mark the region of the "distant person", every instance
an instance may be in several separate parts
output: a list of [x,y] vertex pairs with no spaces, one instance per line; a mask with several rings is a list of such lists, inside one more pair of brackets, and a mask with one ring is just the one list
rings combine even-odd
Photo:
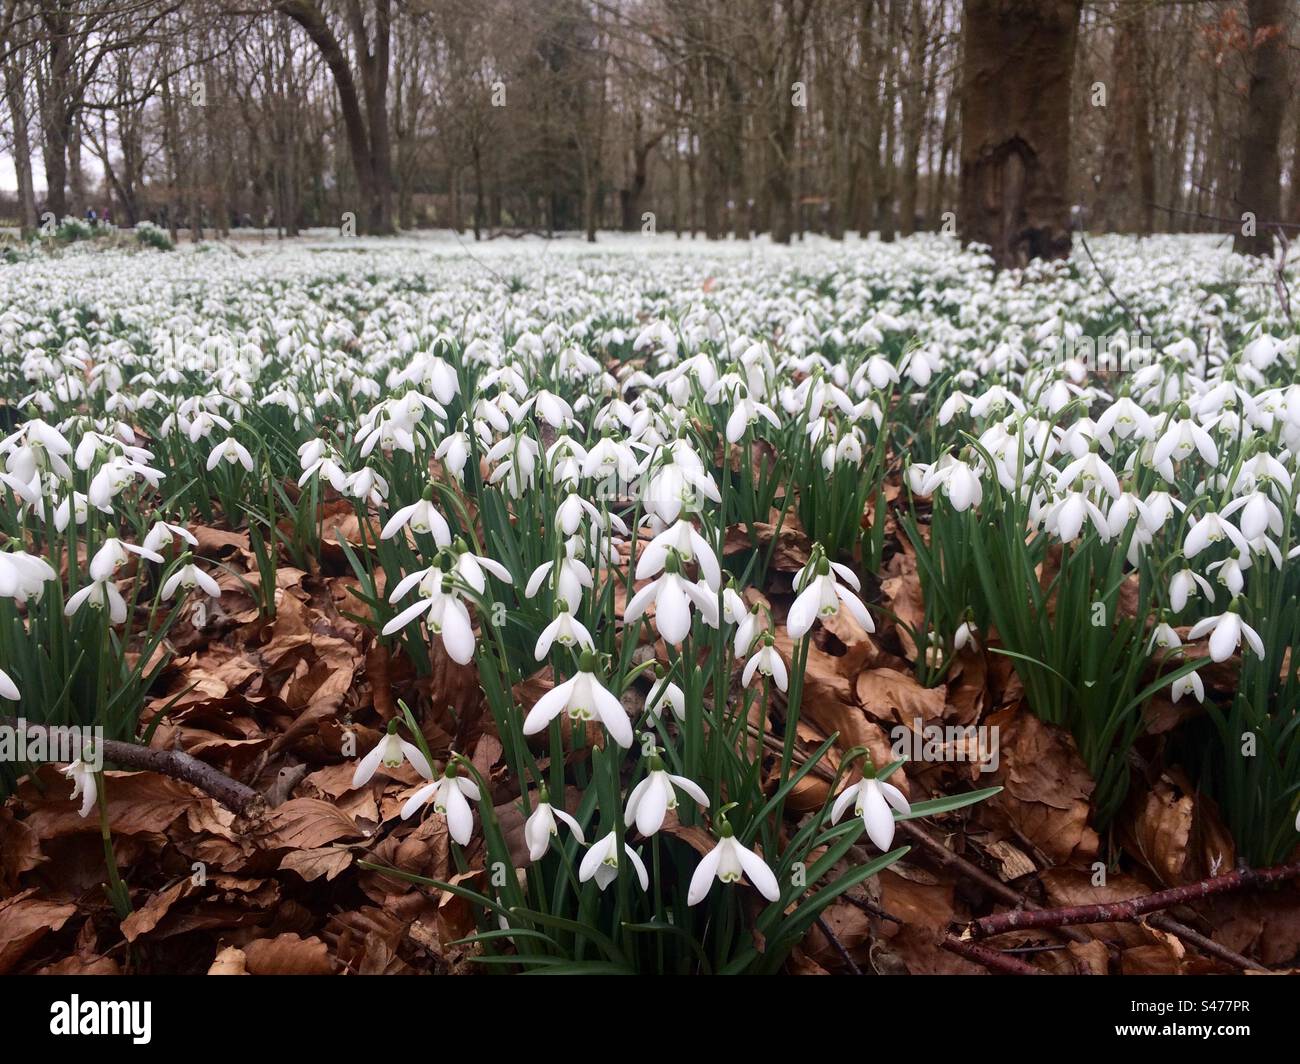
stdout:
[[86,219],[92,226],[97,225],[98,217],[95,208],[92,206],[87,208],[86,215]]

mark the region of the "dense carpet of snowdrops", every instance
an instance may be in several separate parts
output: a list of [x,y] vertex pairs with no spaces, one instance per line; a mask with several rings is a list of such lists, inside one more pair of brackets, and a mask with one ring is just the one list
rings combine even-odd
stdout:
[[[171,626],[212,624],[215,565],[194,553],[193,523],[247,527],[268,590],[277,565],[319,550],[318,507],[340,497],[355,506],[364,543],[344,546],[374,631],[428,672],[432,655],[475,664],[520,795],[531,867],[467,895],[525,957],[544,965],[587,924],[586,956],[628,964],[626,941],[597,928],[647,928],[674,952],[683,928],[719,967],[740,970],[793,944],[831,897],[896,859],[894,817],[935,814],[978,796],[911,803],[860,750],[845,752],[824,809],[784,826],[784,799],[818,757],[796,757],[795,727],[808,644],[818,623],[843,611],[870,633],[883,615],[908,633],[921,682],[938,684],[959,655],[988,641],[1013,658],[1032,711],[1071,730],[1096,781],[1099,824],[1115,813],[1129,783],[1128,753],[1154,697],[1205,704],[1200,763],[1246,853],[1263,861],[1293,846],[1298,792],[1296,534],[1300,402],[1296,333],[1281,311],[1270,265],[1250,266],[1210,238],[1095,239],[1094,251],[1118,299],[1087,261],[998,275],[947,238],[921,237],[894,244],[813,242],[797,249],[643,240],[602,244],[330,243],[171,254],[72,254],[0,267],[0,369],[4,398],[0,692],[34,719],[94,721],[130,737]],[[478,816],[491,862],[509,861],[476,768],[453,752],[432,756],[406,707],[381,743],[359,757],[355,785],[406,760],[430,782],[406,800],[400,816],[444,815],[454,841],[468,845]],[[926,608],[910,625],[877,602],[888,486],[896,488],[897,527],[916,550]],[[774,542],[759,526],[798,525],[814,546],[779,612],[762,596]],[[754,921],[770,948],[758,955],[727,884],[745,878],[767,902]],[[659,844],[670,809],[680,824],[708,826],[710,843],[667,856]],[[1098,375],[1085,362],[1119,330],[1128,359]],[[1207,692],[1201,666],[1236,662],[1232,689]],[[842,871],[862,831],[884,857]],[[548,665],[545,692],[524,703],[517,686]],[[776,788],[764,787],[763,743],[778,763]],[[89,812],[96,776],[72,765]],[[652,685],[642,710],[624,697],[638,682]],[[1250,759],[1238,755],[1243,733],[1258,739]]]

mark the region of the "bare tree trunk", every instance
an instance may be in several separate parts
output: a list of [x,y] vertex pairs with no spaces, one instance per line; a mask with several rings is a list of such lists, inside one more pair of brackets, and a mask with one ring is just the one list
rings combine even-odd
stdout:
[[963,239],[990,245],[995,263],[1002,267],[1022,265],[1034,258],[1068,258],[1071,244],[1069,190],[1070,140],[1070,90],[1080,6],[1078,0],[965,0],[965,71],[962,106],[962,185],[959,221]]
[[363,209],[357,216],[362,230],[371,233],[392,232],[391,200],[392,180],[387,111],[388,55],[390,32],[390,0],[375,0],[374,41],[372,45],[359,0],[348,0],[346,6],[365,96],[364,107],[353,70],[338,38],[315,0],[278,0],[277,9],[300,26],[318,49],[333,78]]
[[1252,43],[1250,55],[1250,79],[1246,124],[1242,143],[1238,209],[1254,215],[1253,233],[1247,232],[1244,223],[1234,239],[1234,251],[1243,254],[1262,255],[1271,254],[1275,235],[1272,225],[1281,221],[1279,140],[1287,96],[1286,46],[1286,0],[1248,0],[1249,23]]
[[19,71],[14,63],[6,62],[4,69],[5,91],[11,118],[13,153],[19,208],[19,220],[22,236],[27,239],[35,232],[38,222],[33,177],[30,139],[25,97]]

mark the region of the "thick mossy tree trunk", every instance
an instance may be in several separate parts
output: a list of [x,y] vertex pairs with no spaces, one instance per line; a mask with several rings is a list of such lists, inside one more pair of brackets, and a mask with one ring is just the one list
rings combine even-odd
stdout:
[[1076,0],[965,0],[960,211],[957,220],[963,241],[989,244],[998,267],[1022,266],[1034,258],[1068,258],[1071,246],[1069,188],[1070,152],[1070,97],[1080,3]]

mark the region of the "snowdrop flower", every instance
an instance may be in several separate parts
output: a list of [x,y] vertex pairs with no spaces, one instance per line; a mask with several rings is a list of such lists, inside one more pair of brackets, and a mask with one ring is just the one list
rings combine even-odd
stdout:
[[453,559],[451,572],[473,591],[480,595],[484,594],[487,586],[485,572],[492,575],[507,585],[513,585],[513,579],[508,569],[494,560],[471,552],[463,539],[457,538],[451,549]]
[[442,462],[445,469],[458,481],[463,481],[464,471],[469,455],[470,443],[468,434],[462,430],[446,436],[435,449],[435,458]]
[[563,822],[568,827],[578,842],[585,845],[585,839],[579,823],[563,809],[551,805],[548,789],[544,786],[540,790],[539,801],[525,822],[524,831],[525,841],[528,847],[530,861],[535,862],[539,860],[546,854],[552,838],[558,835],[557,821]]
[[210,597],[215,598],[220,597],[221,589],[215,580],[192,563],[187,563],[179,568],[162,586],[161,595],[164,600],[171,599],[179,587],[188,592],[197,587]]
[[667,524],[676,521],[684,508],[698,510],[700,496],[715,503],[721,504],[721,494],[711,474],[704,470],[697,457],[692,461],[682,461],[677,456],[679,452],[674,450],[674,458],[660,467],[650,480],[643,498],[644,509]]
[[164,474],[153,468],[118,456],[106,462],[93,477],[88,488],[87,497],[89,504],[104,512],[111,512],[111,503],[114,498],[139,478],[153,487],[157,487]]
[[437,547],[442,548],[450,546],[452,539],[450,527],[445,519],[432,503],[432,489],[425,496],[413,504],[401,508],[395,512],[381,530],[380,538],[385,540],[393,538],[403,528],[408,527],[417,534],[432,534]]
[[473,812],[468,800],[479,801],[481,797],[480,790],[474,781],[458,774],[457,763],[453,760],[447,766],[443,775],[422,787],[404,804],[401,813],[402,819],[408,819],[415,814],[432,799],[434,812],[446,817],[449,834],[453,840],[463,847],[469,844],[473,828]]
[[[583,517],[589,518],[595,525],[600,525],[603,520],[601,513],[592,503],[574,492],[567,495],[563,501],[556,507],[554,528],[566,537],[574,536],[582,526]],[[610,521],[614,520],[613,514]]]
[[192,546],[198,546],[198,539],[184,527],[159,520],[154,523],[142,542],[143,548],[150,551],[159,552],[164,548],[171,545],[175,539],[180,539]]
[[953,639],[954,652],[960,651],[968,645],[978,648],[977,635],[978,630],[973,621],[969,618],[962,622],[955,631]]
[[860,587],[856,576],[846,566],[828,561],[820,552],[817,557],[809,562],[800,575],[802,590],[791,606],[787,619],[787,630],[792,640],[803,638],[816,620],[836,616],[843,605],[863,629],[870,633],[875,631],[874,623],[860,599],[833,578],[838,576],[856,590]]
[[316,439],[303,444],[299,449],[300,461],[303,471],[298,481],[300,487],[305,486],[308,480],[318,474],[331,485],[336,492],[343,493],[348,475],[340,463],[337,453],[322,440]]
[[1175,650],[1181,647],[1181,640],[1176,630],[1162,619],[1154,628],[1148,644],[1148,651],[1157,648],[1163,651]]
[[1044,527],[1065,542],[1074,542],[1081,535],[1085,521],[1090,519],[1098,534],[1105,541],[1111,534],[1107,518],[1097,505],[1082,492],[1072,491],[1062,496],[1048,508],[1043,517]]
[[688,905],[696,905],[707,896],[715,879],[727,884],[739,882],[743,874],[768,902],[777,902],[780,897],[780,887],[773,872],[758,854],[741,844],[734,836],[734,831],[723,817],[719,830],[719,838],[713,849],[703,858],[693,874],[688,891]]
[[557,643],[563,647],[577,646],[583,650],[594,651],[594,642],[587,628],[572,615],[565,604],[561,603],[561,607],[555,618],[542,632],[535,647],[535,661],[543,661],[549,653],[553,644]]
[[1174,574],[1170,581],[1169,591],[1171,608],[1176,614],[1184,609],[1189,599],[1199,588],[1209,602],[1213,602],[1215,596],[1213,588],[1205,578],[1189,569],[1185,568]]
[[68,598],[64,611],[66,616],[74,616],[86,603],[96,609],[102,609],[106,604],[109,609],[109,619],[114,626],[126,622],[128,612],[126,602],[113,582],[105,580],[95,580]]
[[717,597],[705,587],[681,577],[676,554],[668,556],[665,572],[635,594],[624,610],[624,622],[629,623],[639,620],[652,601],[656,605],[655,627],[668,645],[680,645],[691,630],[690,608],[693,603],[709,626],[718,627]]
[[621,747],[628,748],[633,744],[633,732],[628,715],[621,702],[600,681],[594,674],[597,659],[593,652],[588,651],[583,653],[577,674],[544,694],[526,715],[522,731],[526,735],[537,734],[548,726],[550,722],[565,711],[572,721],[587,721],[599,719],[615,742]]
[[253,459],[249,451],[234,438],[230,437],[215,446],[210,453],[206,463],[207,470],[211,471],[223,460],[228,464],[233,465],[237,463],[243,466],[245,470],[252,471],[254,467]]
[[774,411],[768,406],[748,396],[737,400],[726,425],[725,434],[729,443],[736,443],[742,439],[751,424],[760,416],[767,420],[777,430],[781,430],[781,423]]
[[432,779],[435,774],[424,755],[417,746],[402,739],[397,733],[397,722],[395,718],[389,722],[386,733],[370,752],[358,764],[351,783],[352,790],[361,787],[373,777],[381,764],[388,770],[398,769],[405,759],[410,762],[413,768],[426,779]]
[[390,602],[405,595],[413,586],[419,585],[419,601],[406,608],[386,624],[381,631],[384,636],[392,634],[423,615],[430,632],[440,637],[449,657],[459,664],[466,665],[474,658],[475,642],[471,618],[465,605],[450,585],[450,578],[439,570],[431,569],[419,574],[411,574],[400,582],[390,598]]
[[88,570],[92,580],[102,581],[109,580],[124,566],[130,554],[133,553],[150,561],[162,563],[164,559],[157,553],[144,547],[126,543],[110,532],[102,545],[91,559]]
[[[54,522],[56,531],[63,532],[73,520],[80,527],[85,524],[89,515],[89,500],[85,494],[74,490],[62,500],[55,509]],[[158,548],[146,538],[144,545],[153,549]]]
[[641,466],[630,446],[606,435],[588,450],[582,468],[582,475],[589,478],[604,479],[616,476],[622,483],[630,483],[641,473]]
[[688,520],[677,520],[653,538],[641,552],[635,571],[636,580],[648,579],[661,572],[668,563],[670,554],[675,552],[679,561],[686,564],[698,561],[700,573],[716,593],[721,583],[721,572],[718,560],[711,546]]
[[681,688],[669,679],[665,671],[659,666],[659,674],[646,700],[646,711],[651,716],[657,718],[661,715],[662,710],[666,705],[680,722],[686,720],[685,696]]
[[642,836],[649,837],[661,828],[667,811],[676,809],[678,802],[674,788],[680,789],[703,808],[709,808],[708,798],[699,786],[687,778],[668,773],[661,758],[656,754],[648,759],[648,775],[629,793],[624,818],[625,827],[631,827],[634,823]]
[[95,806],[98,795],[98,784],[96,772],[81,759],[77,759],[61,771],[63,775],[73,781],[73,790],[70,796],[73,801],[80,796],[82,800],[79,812],[80,817],[86,817]]
[[772,679],[779,691],[786,692],[788,683],[788,676],[785,664],[769,636],[760,650],[749,659],[742,674],[742,686],[748,689],[756,673]]
[[1197,671],[1194,670],[1175,679],[1171,685],[1171,699],[1175,704],[1186,694],[1191,693],[1198,703],[1203,703],[1205,694],[1203,682]]
[[846,788],[837,798],[832,808],[832,823],[838,823],[852,802],[855,815],[861,817],[869,839],[882,851],[888,851],[893,841],[895,830],[895,819],[890,807],[905,815],[910,814],[911,808],[907,799],[896,786],[874,777],[864,777],[861,781]]
[[1189,639],[1198,639],[1210,632],[1209,648],[1212,661],[1223,662],[1234,653],[1243,638],[1251,650],[1262,659],[1265,655],[1265,649],[1258,633],[1241,619],[1234,605],[1220,615],[1204,618],[1192,627],[1189,633]]
[[[617,877],[618,864],[619,858],[616,833],[612,831],[592,845],[584,856],[579,869],[579,882],[595,880],[600,890],[605,890]],[[630,846],[624,844],[623,849],[633,866],[643,891],[649,889],[649,877],[642,859]]]
[[581,602],[582,589],[593,587],[593,577],[589,568],[579,559],[574,556],[578,543],[571,539],[566,545],[566,554],[557,567],[554,562],[545,562],[532,572],[525,589],[525,597],[530,599],[536,596],[547,576],[553,574],[554,591],[557,598],[566,605],[571,613],[576,612]]
[[1097,431],[1102,438],[1112,434],[1121,440],[1126,440],[1132,436],[1142,439],[1153,439],[1155,432],[1154,422],[1142,407],[1128,396],[1122,396],[1110,405],[1097,420]]
[[1191,418],[1183,418],[1178,420],[1170,419],[1168,426],[1156,442],[1152,455],[1152,466],[1158,466],[1167,460],[1181,461],[1196,451],[1208,465],[1215,466],[1218,462],[1218,453],[1215,444],[1204,428]]
[[755,640],[763,629],[759,606],[753,608],[746,612],[739,622],[736,632],[733,646],[734,654],[738,657],[742,657],[748,654]]
[[18,601],[38,600],[43,595],[45,584],[59,578],[51,565],[42,558],[22,551],[0,552],[0,596],[12,598]]
[[1241,496],[1229,503],[1222,511],[1222,516],[1227,517],[1241,511],[1238,521],[1242,535],[1249,541],[1262,537],[1268,532],[1280,537],[1284,529],[1282,512],[1273,500],[1261,491],[1255,490]]
[[1217,577],[1218,582],[1226,588],[1231,596],[1235,597],[1243,591],[1245,580],[1244,571],[1252,566],[1251,555],[1241,555],[1235,549],[1231,556],[1225,559],[1212,563],[1206,567],[1206,572],[1211,573],[1218,569]]
[[519,498],[525,490],[531,488],[535,479],[539,449],[538,444],[519,429],[513,434],[505,438],[489,450],[487,457],[488,463],[499,462],[491,474],[488,482],[495,484],[504,481],[508,494],[514,498]]
[[359,499],[364,499],[377,506],[383,503],[388,493],[388,484],[385,478],[366,465],[361,469],[349,475],[345,480],[342,494]]
[[1183,553],[1188,560],[1192,559],[1209,545],[1220,542],[1226,538],[1240,551],[1244,554],[1249,552],[1249,546],[1245,536],[1230,522],[1224,519],[1222,515],[1211,512],[1198,520],[1193,518],[1193,525],[1186,535],[1183,546]]
[[21,696],[18,688],[12,679],[4,670],[0,670],[0,697],[15,701],[19,700]]
[[920,483],[920,494],[931,495],[941,486],[945,495],[958,513],[982,504],[982,483],[974,468],[966,462],[955,459],[942,460],[929,470]]

